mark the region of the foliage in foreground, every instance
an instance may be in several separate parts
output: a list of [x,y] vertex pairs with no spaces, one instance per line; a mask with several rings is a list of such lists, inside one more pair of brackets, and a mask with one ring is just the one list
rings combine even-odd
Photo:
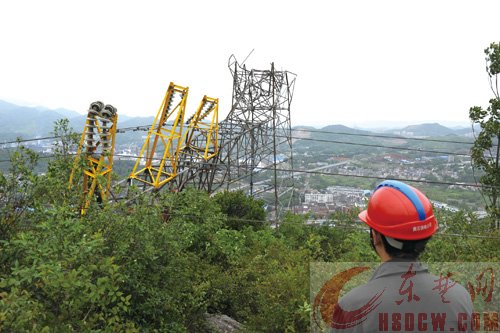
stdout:
[[[305,332],[310,330],[309,265],[310,261],[368,261],[377,259],[370,247],[368,234],[353,224],[356,211],[337,214],[331,218],[335,226],[306,226],[302,217],[288,215],[276,230],[266,223],[261,202],[244,196],[241,192],[220,194],[212,198],[202,192],[190,191],[153,197],[139,196],[133,204],[118,204],[100,207],[95,203],[84,218],[78,215],[78,193],[68,190],[65,176],[72,163],[61,156],[52,162],[46,175],[37,175],[32,172],[36,157],[26,150],[15,152],[12,173],[0,175],[0,231],[0,331],[33,332],[206,332],[205,313],[224,313],[243,323],[247,332]],[[436,236],[430,243],[424,259],[432,261],[500,261],[500,251],[497,245],[499,235],[492,233],[472,215],[460,212],[439,215],[440,226],[448,234],[462,234],[466,237]],[[473,234],[487,235],[498,239],[467,237]]]
[[489,78],[490,88],[494,96],[489,100],[489,104],[487,108],[476,106],[470,108],[469,113],[469,117],[473,124],[478,124],[480,127],[480,132],[476,137],[471,152],[472,162],[475,168],[482,172],[479,178],[486,203],[486,208],[495,223],[497,229],[500,227],[500,93],[498,85],[498,81],[500,73],[500,43],[491,43],[489,47],[484,50],[486,57],[486,70]]

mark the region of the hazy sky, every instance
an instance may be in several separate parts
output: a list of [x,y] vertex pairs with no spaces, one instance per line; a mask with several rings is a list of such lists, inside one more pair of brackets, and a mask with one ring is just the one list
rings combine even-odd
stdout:
[[227,65],[229,56],[233,54],[241,61],[254,49],[246,64],[248,68],[269,69],[272,61],[278,69],[285,69],[298,74],[292,106],[292,124],[326,125],[338,123],[360,126],[369,123],[439,121],[443,123],[455,121],[467,123],[469,106],[486,104],[491,96],[486,75],[483,50],[493,41],[500,41],[500,1],[418,0],[280,1],[269,0],[129,1],[88,0],[84,1],[18,0],[0,2],[0,99],[26,105],[41,105],[52,108],[62,107],[85,113],[91,101],[99,100],[117,106],[119,114],[133,116],[155,116],[170,81],[190,88],[187,109],[189,114],[193,113],[204,94],[220,98],[220,119],[224,118],[230,108],[232,81]]

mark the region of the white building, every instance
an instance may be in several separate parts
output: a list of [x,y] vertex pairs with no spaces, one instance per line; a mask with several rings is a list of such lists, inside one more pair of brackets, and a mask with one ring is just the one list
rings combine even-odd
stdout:
[[334,198],[333,194],[329,193],[324,194],[322,193],[306,193],[305,196],[305,203],[333,203],[334,199]]

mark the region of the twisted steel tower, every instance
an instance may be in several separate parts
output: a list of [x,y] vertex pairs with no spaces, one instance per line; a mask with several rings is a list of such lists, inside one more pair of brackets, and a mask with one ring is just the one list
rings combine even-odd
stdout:
[[205,94],[197,110],[186,122],[188,128],[183,137],[180,152],[178,164],[179,170],[177,177],[172,180],[171,189],[180,190],[187,186],[196,184],[196,188],[207,188],[206,184],[208,180],[207,175],[210,175],[211,166],[213,161],[219,152],[219,142],[218,99],[207,97]]
[[79,176],[79,163],[83,160],[84,165],[83,174],[81,214],[85,214],[95,194],[98,202],[106,202],[110,192],[112,165],[113,167],[113,156],[115,144],[116,129],[118,117],[116,108],[111,105],[104,105],[102,102],[98,101],[91,104],[88,113],[83,133],[82,133],[76,156],[69,181],[69,187],[73,186],[74,179]]
[[[188,93],[188,88],[179,86],[171,82],[168,88],[160,108],[144,143],[139,156],[129,177],[130,181],[135,180],[143,183],[143,189],[147,186],[151,186],[155,189],[159,189],[177,176],[177,172],[180,146],[180,138],[182,137],[186,102]],[[172,125],[167,127],[167,121],[172,121]]]
[[[295,83],[296,75],[288,71],[276,70],[273,62],[269,70],[248,69],[236,61],[235,56],[230,56],[228,66],[233,78],[232,107],[225,120],[218,122],[218,99],[204,96],[196,112],[184,123],[184,117],[188,88],[177,86],[171,83],[132,172],[129,177],[129,183],[133,180],[143,184],[143,189],[159,190],[166,186],[173,191],[181,191],[187,187],[192,187],[212,193],[225,189],[244,189],[250,195],[261,195],[274,209],[276,221],[280,216],[283,205],[289,205],[293,195],[293,164],[290,109]],[[173,121],[171,125],[167,127],[167,120]],[[183,131],[183,124],[188,128]]]
[[280,213],[280,208],[283,204],[280,199],[285,192],[293,191],[293,173],[280,171],[280,169],[293,169],[290,110],[296,75],[287,71],[277,71],[272,62],[270,70],[264,70],[248,69],[236,61],[235,56],[230,56],[228,64],[233,80],[232,107],[226,119],[219,124],[220,134],[219,154],[209,161],[205,161],[202,167],[197,170],[197,177],[192,177],[187,184],[197,188],[206,190],[211,193],[223,188],[229,189],[236,188],[248,188],[248,194],[253,195],[264,192],[272,194],[277,217]]

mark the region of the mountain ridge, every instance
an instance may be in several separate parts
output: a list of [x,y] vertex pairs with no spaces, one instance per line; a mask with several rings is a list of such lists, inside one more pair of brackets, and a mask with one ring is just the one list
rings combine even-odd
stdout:
[[[33,107],[16,105],[16,104],[0,100],[0,140],[12,140],[18,137],[25,137],[46,136],[52,132],[55,121],[65,118],[69,119],[70,125],[77,132],[82,130],[85,123],[86,116],[71,110],[62,108],[52,109],[40,106]],[[405,136],[425,137],[430,136],[446,136],[453,135],[470,137],[472,132],[471,128],[450,128],[437,123],[426,123],[422,124],[410,125],[400,129],[392,129],[383,131],[383,133]],[[312,126],[296,125],[292,129],[297,130],[301,129],[305,130],[357,134],[381,133],[371,129],[365,129],[353,128],[340,124],[331,124],[318,129]],[[132,117],[124,115],[119,118],[119,127],[149,126],[155,117]]]

